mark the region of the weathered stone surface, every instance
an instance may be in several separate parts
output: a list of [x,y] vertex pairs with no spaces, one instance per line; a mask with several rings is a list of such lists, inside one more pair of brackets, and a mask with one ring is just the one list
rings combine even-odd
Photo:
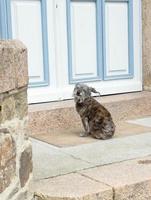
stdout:
[[3,191],[8,187],[15,177],[16,173],[16,162],[15,157],[13,158],[9,161],[8,162],[5,166],[3,170],[2,169],[3,173],[3,186],[2,191]]
[[9,185],[14,177],[15,177],[16,173],[16,149],[15,144],[10,134],[5,134],[1,133],[0,136],[0,192],[4,191]]
[[30,174],[32,171],[32,150],[31,146],[28,146],[22,153],[21,155],[20,162],[19,176],[20,178],[21,187],[24,187],[29,178]]
[[27,55],[27,50],[26,48],[21,46],[20,49],[19,54],[15,57],[17,65],[16,66],[16,74],[17,84],[16,82],[17,88],[18,88],[22,87],[27,86],[28,82],[28,70]]
[[27,54],[27,50],[25,46],[20,42],[15,40],[11,41],[0,41],[0,199],[5,200],[31,200],[33,195],[28,193],[28,185],[31,179],[30,173],[32,172],[32,158],[30,142],[28,142],[27,131],[28,127],[27,118],[28,111],[27,104],[27,91],[28,77]]
[[16,86],[16,79],[15,81],[16,74],[15,70],[14,55],[13,49],[9,48],[7,48],[8,43],[5,45],[4,41],[1,41],[0,44],[0,93],[14,89]]
[[34,196],[32,192],[31,194],[28,190],[21,189],[13,198],[12,200],[37,200],[32,196]]
[[1,110],[0,113],[0,123],[2,123],[7,120],[10,120],[15,117],[15,105],[14,96],[13,95],[6,98],[2,101],[0,103]]
[[28,112],[27,101],[27,89],[22,91],[14,95],[15,105],[15,117],[20,118],[18,119],[23,119],[26,115],[27,117]]
[[11,94],[10,94],[2,100],[0,102],[0,109],[1,107],[0,114],[0,123],[2,123],[7,120],[10,120],[16,117],[16,118],[23,119],[27,114],[27,93],[26,89],[22,89],[24,90],[18,90],[18,91]]
[[2,134],[1,132],[0,137],[0,151],[1,149],[0,154],[1,159],[0,161],[0,165],[1,169],[2,167],[6,167],[5,166],[9,160],[10,160],[14,157],[16,156],[16,149],[14,141],[11,135],[9,134]]
[[13,200],[30,200],[28,199],[27,198],[28,193],[27,190],[23,191],[19,191],[14,197]]
[[119,162],[126,160],[133,159],[145,156],[150,155],[151,149],[151,133],[143,134],[113,139],[104,141],[91,142],[90,144],[84,144],[76,146],[61,148],[54,147],[53,145],[49,145],[40,141],[32,139],[33,157],[33,164],[34,168],[33,173],[35,180],[43,179],[57,176],[90,168],[100,165],[102,165]]
[[28,82],[27,63],[27,50],[25,46],[19,41],[16,40],[4,41],[1,40],[0,43],[0,93],[1,93],[17,88],[25,86]]
[[54,146],[41,142],[37,140],[32,140],[33,160],[33,176],[35,180],[44,179],[44,178],[53,177],[60,175],[66,174],[80,170],[92,167],[94,165],[87,162],[83,161],[78,158],[74,158],[74,157],[64,153],[59,150],[61,149],[56,149]]
[[112,188],[104,184],[80,175],[78,174],[70,174],[62,176],[61,176],[51,179],[47,179],[37,182],[33,185],[33,189],[35,192],[38,200],[47,200],[60,199],[65,200],[63,199],[70,200],[78,199],[81,200],[112,200],[113,194]]
[[1,193],[0,194],[0,199],[5,200],[13,200],[12,197],[16,195],[20,189],[19,183],[16,177],[18,176],[16,176],[11,183],[7,189],[6,187],[6,190]]
[[[69,101],[58,102],[54,102],[43,104],[29,105],[29,125],[32,135],[37,134],[47,134],[45,133],[52,134],[54,131],[54,135],[56,129],[60,131],[62,129],[66,130],[71,129],[79,129],[83,132],[83,128],[80,119],[79,115],[76,113],[75,106],[73,100],[69,100]],[[115,122],[118,121],[122,121],[127,119],[131,119],[151,115],[151,92],[144,91],[142,92],[116,95],[104,96],[97,98],[96,99],[110,111],[112,115]]]
[[151,38],[150,40],[151,32],[151,11],[150,13],[151,7],[151,1],[149,0],[142,0],[142,16],[143,34],[143,79],[144,89],[149,90],[151,91]]
[[9,133],[9,130],[6,128],[0,128],[0,133],[6,133],[4,134]]
[[124,187],[120,187],[115,189],[115,193],[114,200],[150,200],[151,198],[151,180],[146,180],[146,181],[133,184],[134,185],[125,185]]
[[81,174],[82,174],[93,179],[94,180],[102,182],[109,185],[114,188],[114,200],[150,200],[151,198],[151,157],[143,157],[145,158],[128,161],[123,162],[100,167],[82,171]]
[[3,190],[3,171],[0,167],[0,194]]

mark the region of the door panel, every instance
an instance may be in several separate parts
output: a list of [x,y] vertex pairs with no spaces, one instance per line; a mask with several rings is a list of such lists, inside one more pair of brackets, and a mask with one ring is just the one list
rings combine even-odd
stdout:
[[75,79],[85,78],[96,77],[97,75],[97,55],[96,34],[96,9],[95,2],[72,2],[71,5],[71,22],[72,40],[71,38],[72,44],[72,55],[73,61],[72,65],[73,71],[72,78]]
[[[39,0],[26,0],[22,1],[18,0],[11,0],[11,11],[12,33],[12,37],[15,38],[22,40],[26,45],[28,49],[28,57],[29,73],[29,77],[30,85],[33,86],[45,85],[48,84],[48,62],[47,47],[45,46],[44,45],[46,38],[43,37],[43,34],[46,30],[46,25],[43,24],[43,21],[46,20],[43,15],[44,3]],[[44,49],[45,47],[45,51],[43,51]]]
[[81,81],[97,80],[101,80],[101,69],[102,55],[100,55],[100,51],[101,47],[99,44],[102,36],[100,30],[100,26],[98,23],[99,20],[101,24],[100,13],[100,0],[94,1],[77,1],[73,0],[71,1],[67,0],[67,21],[68,43],[68,61],[69,75],[69,79],[70,83],[73,83]]
[[104,79],[132,78],[133,76],[134,61],[133,54],[133,26],[132,28],[133,20],[133,12],[132,7],[133,9],[132,0],[128,1],[124,0],[126,1],[106,1],[104,5],[104,16],[105,20],[104,25],[104,52],[105,58],[104,67],[105,75]]
[[106,36],[106,57],[107,75],[122,74],[128,73],[128,64],[129,66],[128,59],[128,4],[126,3],[120,3],[122,2],[117,3],[107,2],[105,6],[105,22],[106,30],[105,28]]

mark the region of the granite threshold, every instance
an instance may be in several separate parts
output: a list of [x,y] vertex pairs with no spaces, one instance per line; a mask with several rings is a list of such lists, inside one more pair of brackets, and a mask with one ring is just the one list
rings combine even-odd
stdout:
[[[30,135],[43,134],[47,134],[45,133],[52,134],[50,133],[55,134],[55,130],[59,130],[59,131],[71,129],[76,129],[81,128],[81,122],[80,118],[75,109],[74,101],[72,100],[66,100],[68,101],[53,102],[49,103],[37,104],[29,105],[28,112],[29,110],[29,123]],[[139,118],[151,115],[151,92],[144,91],[142,92],[128,93],[124,94],[112,95],[100,97],[96,97],[97,100],[109,110],[115,122],[123,121],[132,119]]]

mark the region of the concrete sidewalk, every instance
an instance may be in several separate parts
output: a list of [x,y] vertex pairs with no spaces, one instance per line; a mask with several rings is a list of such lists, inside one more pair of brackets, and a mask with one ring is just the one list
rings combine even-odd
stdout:
[[36,140],[32,140],[33,146],[33,154],[34,172],[34,176],[35,180],[40,179],[48,178],[61,175],[66,174],[88,168],[114,163],[146,156],[151,155],[151,133],[147,133],[139,135],[125,137],[123,138],[113,139],[106,141],[100,141],[90,144],[84,144],[79,146],[66,148],[58,148]]
[[[69,199],[84,198],[88,195],[90,200],[97,199],[97,195],[101,196],[100,200],[111,200],[115,199],[120,200],[151,200],[151,132],[128,136],[117,138],[113,138],[109,140],[103,141],[98,140],[88,144],[83,144],[71,147],[65,147],[61,148],[33,139],[31,139],[33,146],[34,181],[32,187],[36,193],[38,200],[47,199],[45,200],[65,198]],[[129,123],[141,124],[141,126],[150,127],[151,125],[151,117],[134,120]],[[113,196],[119,197],[121,198],[113,198]],[[122,197],[122,191],[124,192]],[[140,196],[143,195],[143,198]]]
[[141,158],[103,166],[93,168],[76,172],[77,173],[71,173],[69,174],[48,179],[43,179],[34,183],[31,187],[35,193],[36,200],[97,200],[151,200],[151,157],[145,157]]
[[[141,157],[151,155],[151,132],[147,133],[142,134],[112,139],[103,141],[101,140],[87,144],[78,145],[73,147],[60,148],[34,139],[32,139],[33,149],[34,176],[34,179],[39,179],[48,178],[65,174],[92,167],[118,162]],[[145,124],[145,126],[151,126],[151,118],[148,117],[143,119],[135,120],[131,121],[131,123],[138,123]]]

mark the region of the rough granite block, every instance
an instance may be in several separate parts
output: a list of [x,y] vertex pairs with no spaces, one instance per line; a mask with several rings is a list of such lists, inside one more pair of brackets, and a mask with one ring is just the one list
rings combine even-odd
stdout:
[[4,41],[6,40],[1,40],[0,43],[0,93],[2,93],[18,88],[26,86],[28,82],[28,77],[27,56],[27,50],[26,48],[20,41],[16,40],[10,40]]
[[10,134],[0,133],[0,192],[3,192],[9,185],[15,176],[16,174],[16,147],[14,142],[13,139]]
[[143,39],[143,54],[142,58],[143,62],[143,81],[144,89],[147,90],[151,91],[151,55],[151,41],[150,37],[151,33],[151,11],[150,13],[151,5],[151,1],[149,0],[143,0],[142,3],[142,21],[143,35],[142,33]]
[[29,178],[30,174],[32,171],[32,148],[33,147],[29,146],[22,152],[20,160],[20,164],[19,175],[20,179],[21,187],[24,187]]
[[14,118],[17,118],[22,119],[26,116],[27,116],[28,111],[27,102],[27,94],[26,87],[24,90],[20,90],[11,94],[10,94],[6,97],[4,99],[0,100],[0,123],[2,123],[6,121],[6,120],[10,120]]

